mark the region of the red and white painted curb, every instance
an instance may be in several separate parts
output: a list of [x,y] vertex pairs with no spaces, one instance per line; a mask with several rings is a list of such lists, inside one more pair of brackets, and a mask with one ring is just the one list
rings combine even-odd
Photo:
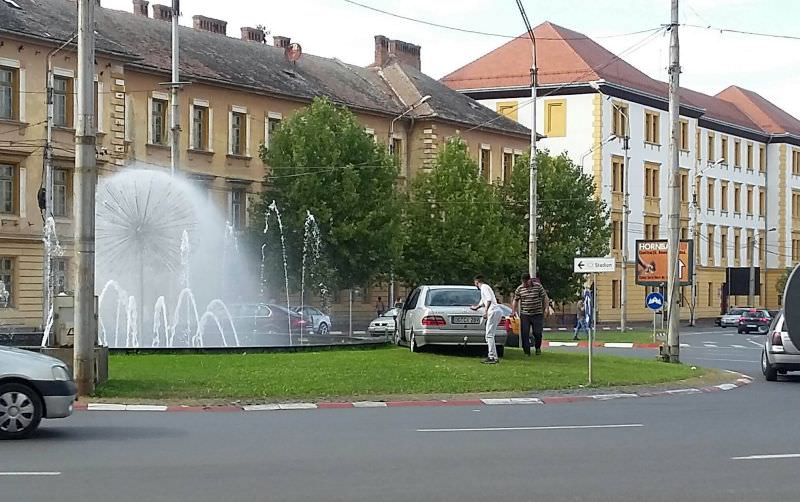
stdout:
[[202,406],[177,406],[134,404],[88,403],[76,403],[75,409],[80,411],[135,412],[257,412],[291,410],[371,408],[487,406],[512,405],[536,405],[557,404],[590,401],[599,401],[693,394],[713,393],[732,390],[750,384],[753,378],[743,374],[731,372],[737,379],[731,382],[707,387],[685,388],[633,393],[612,393],[589,395],[558,395],[538,397],[496,398],[472,399],[384,401],[329,402],[309,403],[301,402],[246,405]]

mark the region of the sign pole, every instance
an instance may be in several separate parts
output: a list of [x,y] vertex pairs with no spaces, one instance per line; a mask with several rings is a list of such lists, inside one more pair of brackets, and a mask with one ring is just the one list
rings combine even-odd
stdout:
[[596,273],[592,273],[592,325],[589,331],[588,342],[588,382],[590,386],[593,382],[593,370],[592,366],[593,352],[593,344],[596,333],[596,301],[597,297],[596,290]]

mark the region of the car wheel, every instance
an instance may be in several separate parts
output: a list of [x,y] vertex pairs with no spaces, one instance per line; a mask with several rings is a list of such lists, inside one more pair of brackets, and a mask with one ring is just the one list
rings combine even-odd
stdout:
[[775,367],[770,364],[766,351],[762,351],[762,356],[761,363],[762,371],[767,381],[777,381],[777,371]]
[[409,344],[409,348],[411,352],[419,352],[419,347],[417,344],[415,336],[412,330],[410,337]]
[[317,334],[321,336],[327,336],[329,333],[329,329],[328,325],[324,322],[321,322],[317,330]]
[[43,406],[41,399],[35,391],[27,385],[14,383],[0,385],[0,439],[22,439],[31,435],[38,427],[42,418]]
[[758,333],[761,334],[766,334],[768,331],[768,326],[759,326],[758,329]]

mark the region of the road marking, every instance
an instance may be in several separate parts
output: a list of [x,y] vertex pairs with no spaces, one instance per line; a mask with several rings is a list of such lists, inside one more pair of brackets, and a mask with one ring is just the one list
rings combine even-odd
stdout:
[[731,460],[756,460],[777,459],[800,458],[800,453],[796,453],[794,454],[783,454],[761,455],[756,455],[737,457],[732,457]]
[[468,432],[501,431],[530,431],[553,430],[571,430],[594,429],[636,428],[645,426],[642,424],[611,424],[607,425],[579,425],[557,426],[543,426],[521,427],[498,427],[476,428],[456,428],[434,429],[417,429],[417,432]]
[[608,342],[604,344],[605,349],[606,348],[633,348],[634,344],[632,343],[628,343],[618,342],[616,343],[612,342]]
[[760,347],[763,345],[763,342],[759,342],[752,340],[748,339],[749,342]]
[[717,358],[692,358],[697,360],[716,361],[737,362],[759,363],[758,362],[760,361],[756,360],[747,360],[737,359]]
[[735,345],[731,345],[731,347],[741,349],[747,348],[745,346],[739,345],[733,344]]
[[578,346],[578,342],[561,342],[551,341],[547,344],[551,347],[576,347]]
[[704,347],[707,348],[718,348],[718,345],[704,342]]
[[534,398],[488,398],[486,399],[481,399],[482,402],[487,405],[524,405],[539,404],[543,404],[542,399]]
[[684,343],[680,343],[680,347],[683,348],[687,348],[691,347],[691,345]]
[[52,471],[53,472],[43,471],[38,472],[0,472],[0,476],[6,476],[8,477],[15,476],[59,476],[63,473]]

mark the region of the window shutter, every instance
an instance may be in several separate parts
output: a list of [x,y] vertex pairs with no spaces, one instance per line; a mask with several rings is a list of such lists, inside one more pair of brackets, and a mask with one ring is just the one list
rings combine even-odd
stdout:
[[20,218],[26,218],[26,189],[27,173],[27,169],[20,166],[18,176],[18,185],[19,215]]

